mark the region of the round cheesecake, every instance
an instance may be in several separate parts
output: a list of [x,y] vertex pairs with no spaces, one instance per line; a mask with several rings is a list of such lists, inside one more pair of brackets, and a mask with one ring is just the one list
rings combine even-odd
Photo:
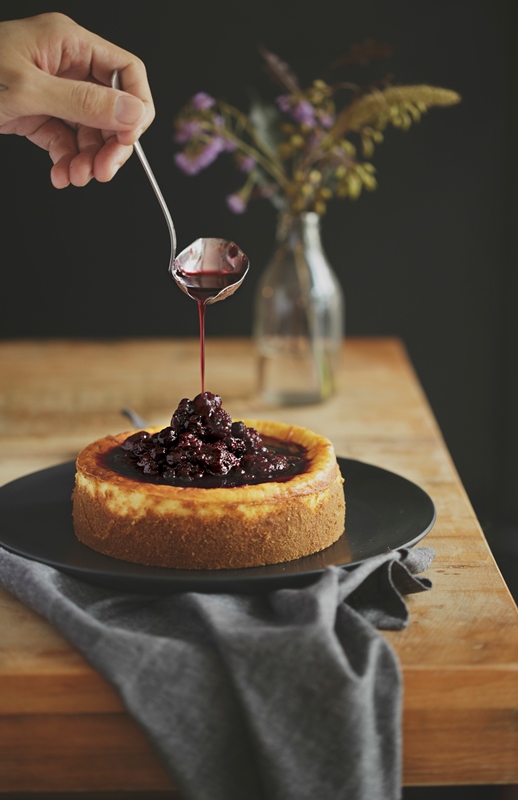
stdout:
[[[307,429],[277,422],[244,420],[263,437],[287,447],[297,446],[304,455],[304,467],[300,473],[282,479],[234,486],[214,487],[175,485],[145,481],[110,466],[110,457],[132,436],[131,432],[105,437],[87,446],[77,457],[75,488],[73,494],[73,517],[75,534],[82,543],[99,552],[117,559],[153,566],[181,569],[230,569],[260,566],[293,560],[323,550],[338,540],[344,531],[345,503],[342,479],[332,444],[329,440]],[[148,434],[155,434],[159,428],[148,428]]]

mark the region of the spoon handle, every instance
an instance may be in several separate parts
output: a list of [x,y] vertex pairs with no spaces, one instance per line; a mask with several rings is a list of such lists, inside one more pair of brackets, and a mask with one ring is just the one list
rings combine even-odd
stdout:
[[173,221],[164,198],[147,159],[141,146],[139,140],[134,143],[134,149],[138,156],[155,193],[162,210],[168,226],[171,239],[171,262],[174,258],[176,253],[177,243],[177,239]]
[[[162,210],[169,230],[171,241],[171,265],[176,254],[177,242],[176,233],[172,218],[157,181],[142,148],[139,141],[134,142],[134,149],[138,156],[154,191]],[[121,89],[119,75],[117,69],[112,73],[111,84],[112,88]]]

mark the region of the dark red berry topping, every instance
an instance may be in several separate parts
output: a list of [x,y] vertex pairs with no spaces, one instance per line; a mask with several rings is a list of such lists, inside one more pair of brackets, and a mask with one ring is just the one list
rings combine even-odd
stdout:
[[183,486],[192,485],[210,488],[218,486],[232,486],[270,481],[285,480],[304,471],[306,463],[305,452],[302,447],[271,441],[265,442],[256,430],[248,427],[242,422],[232,422],[230,416],[222,407],[221,397],[205,391],[192,400],[183,399],[174,413],[170,425],[152,435],[143,430],[133,434],[109,454],[107,466],[137,479]]

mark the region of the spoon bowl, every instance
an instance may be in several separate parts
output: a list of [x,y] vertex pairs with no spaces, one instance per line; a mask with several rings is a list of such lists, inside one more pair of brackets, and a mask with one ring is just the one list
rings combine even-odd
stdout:
[[200,238],[183,250],[173,262],[170,267],[170,273],[177,284],[187,295],[204,304],[213,304],[233,294],[242,283],[249,269],[249,260],[242,250],[232,241],[216,238]]

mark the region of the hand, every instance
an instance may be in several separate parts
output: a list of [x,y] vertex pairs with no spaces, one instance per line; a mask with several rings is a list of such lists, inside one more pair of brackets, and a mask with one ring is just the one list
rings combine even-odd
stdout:
[[[50,180],[57,189],[71,184],[84,187],[92,178],[102,182],[109,181],[132,153],[132,145],[147,128],[154,118],[154,108],[144,65],[137,57],[90,32],[60,13],[48,13],[26,19],[0,22],[0,133],[21,135],[48,151],[53,163]],[[123,92],[109,88],[114,69],[118,70]]]

